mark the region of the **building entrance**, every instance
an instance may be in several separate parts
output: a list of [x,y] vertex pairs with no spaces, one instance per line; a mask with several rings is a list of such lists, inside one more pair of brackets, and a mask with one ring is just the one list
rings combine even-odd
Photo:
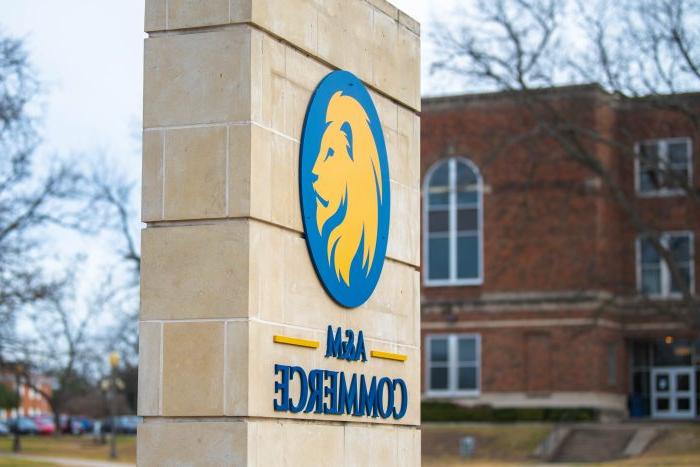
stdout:
[[651,405],[652,417],[656,418],[677,419],[695,418],[695,387],[694,367],[664,367],[662,368],[653,368],[651,373],[652,379],[652,390]]

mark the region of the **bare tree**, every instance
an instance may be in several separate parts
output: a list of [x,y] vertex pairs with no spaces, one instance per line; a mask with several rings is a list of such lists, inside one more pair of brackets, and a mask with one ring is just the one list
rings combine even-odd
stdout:
[[138,237],[139,224],[133,197],[135,192],[135,182],[118,170],[103,168],[93,171],[88,184],[90,191],[89,200],[92,212],[99,212],[102,220],[101,227],[114,239],[113,243],[118,262],[114,269],[119,271],[118,277],[108,286],[113,289],[107,306],[114,320],[104,334],[102,341],[106,351],[117,351],[122,359],[122,364],[118,370],[118,375],[125,385],[124,394],[131,411],[136,411],[137,378],[138,372],[138,329],[140,264],[141,258]]
[[102,219],[102,227],[109,229],[116,234],[117,238],[116,252],[127,267],[133,281],[132,285],[138,284],[140,269],[140,255],[139,246],[135,236],[138,231],[138,223],[137,216],[133,209],[134,205],[133,198],[135,182],[116,170],[103,169],[94,170],[88,180],[89,192],[89,202],[96,212],[99,212]]
[[[105,354],[101,351],[100,326],[108,316],[107,309],[116,290],[109,286],[111,279],[108,275],[92,294],[78,294],[76,288],[76,272],[79,268],[75,266],[62,281],[60,291],[31,307],[28,312],[32,330],[27,330],[22,337],[16,339],[15,355],[25,363],[23,377],[27,385],[33,389],[47,401],[54,415],[57,431],[60,432],[60,415],[72,401],[92,391],[101,373]],[[47,377],[53,380],[51,391],[46,390],[40,382]],[[78,265],[81,261],[77,260],[72,263]]]
[[[0,36],[0,363],[23,361],[27,383],[44,396],[56,415],[73,399],[86,391],[103,370],[99,354],[106,355],[104,347],[114,350],[121,347],[125,362],[136,368],[137,342],[135,318],[138,308],[138,277],[140,258],[132,208],[133,183],[104,167],[86,176],[77,164],[38,162],[34,156],[39,140],[35,117],[30,110],[40,94],[40,87],[22,41]],[[107,276],[94,297],[79,296],[74,272],[58,278],[47,272],[46,258],[56,241],[54,226],[66,227],[78,232],[93,234],[114,233],[120,262]],[[56,383],[52,392],[44,391],[36,381],[37,375],[50,375]],[[15,329],[17,319],[32,324],[32,332],[18,334]],[[97,316],[110,316],[101,333],[94,326]],[[76,261],[66,268],[73,272],[78,266]]]
[[69,201],[75,199],[80,189],[80,176],[65,165],[53,164],[38,169],[32,157],[38,142],[35,121],[28,108],[35,99],[39,90],[39,86],[29,62],[27,54],[20,40],[0,36],[0,362],[3,354],[3,344],[12,328],[17,310],[26,304],[49,298],[59,285],[43,274],[40,260],[42,255],[41,246],[44,242],[43,228],[50,224],[67,225],[74,224],[76,211]]
[[494,157],[502,156],[510,145],[545,139],[554,143],[563,156],[586,170],[599,185],[598,194],[612,200],[638,235],[648,238],[668,268],[683,297],[683,306],[663,307],[696,324],[700,323],[700,307],[669,246],[662,241],[662,230],[654,218],[646,213],[602,154],[602,146],[651,170],[655,184],[683,191],[688,202],[700,203],[700,189],[655,154],[633,147],[631,130],[622,128],[619,134],[611,134],[580,118],[580,110],[573,101],[568,104],[553,98],[545,88],[566,84],[596,83],[606,102],[619,106],[629,103],[639,108],[657,111],[660,117],[681,120],[697,135],[700,128],[700,101],[687,98],[686,92],[700,88],[700,0],[624,0],[620,2],[599,1],[521,0],[482,0],[462,7],[457,14],[434,24],[432,37],[439,55],[432,64],[432,72],[449,76],[477,89],[510,92],[531,122],[528,128],[501,141],[500,147],[494,147]]

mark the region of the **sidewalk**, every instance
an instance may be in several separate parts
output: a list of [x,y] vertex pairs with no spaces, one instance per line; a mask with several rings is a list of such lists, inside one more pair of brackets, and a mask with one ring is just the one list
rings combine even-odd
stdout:
[[45,462],[56,465],[74,467],[133,467],[135,464],[95,460],[91,459],[80,459],[56,457],[40,456],[20,454],[0,454],[0,458],[23,460],[37,462]]

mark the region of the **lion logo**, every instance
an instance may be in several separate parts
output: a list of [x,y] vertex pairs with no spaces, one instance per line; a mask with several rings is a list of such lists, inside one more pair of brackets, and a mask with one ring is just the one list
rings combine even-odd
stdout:
[[384,138],[374,104],[362,83],[350,72],[338,71],[328,75],[318,86],[308,108],[302,138],[300,164],[301,203],[307,242],[316,270],[325,288],[334,299],[344,306],[353,307],[363,303],[372,293],[380,274],[386,250],[389,215],[389,194],[388,167]]
[[332,97],[329,103],[326,118],[327,127],[321,139],[321,146],[311,173],[318,178],[313,184],[317,197],[316,219],[318,230],[321,232],[331,216],[343,208],[345,213],[341,221],[330,230],[327,252],[327,258],[334,268],[338,278],[350,286],[350,268],[353,259],[362,243],[361,265],[366,276],[371,268],[376,248],[378,221],[378,211],[382,195],[381,169],[375,142],[370,129],[366,113],[357,100],[338,91]]

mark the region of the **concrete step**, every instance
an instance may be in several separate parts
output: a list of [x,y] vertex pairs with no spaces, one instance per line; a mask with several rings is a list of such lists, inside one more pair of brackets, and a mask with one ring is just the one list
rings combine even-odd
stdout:
[[601,462],[625,457],[625,450],[636,431],[635,429],[600,429],[590,427],[586,428],[572,428],[550,460],[554,462]]

